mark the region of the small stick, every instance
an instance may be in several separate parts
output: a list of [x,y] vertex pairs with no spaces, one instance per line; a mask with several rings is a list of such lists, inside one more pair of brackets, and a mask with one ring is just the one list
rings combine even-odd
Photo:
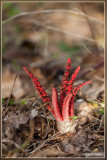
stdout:
[[39,150],[43,147],[44,144],[45,146],[45,143],[50,141],[56,136],[59,134],[60,136],[60,133],[58,131],[57,133],[50,137],[44,141],[41,143],[43,144],[41,144],[31,152],[29,153],[31,154]]
[[[48,102],[44,104],[37,108],[37,110],[39,110],[44,107],[51,102]],[[52,107],[52,109],[53,109],[53,108]]]
[[8,105],[13,91],[17,77],[17,76],[16,74],[14,81],[10,95],[7,101],[6,108],[5,106],[5,111],[3,115],[3,117],[6,113],[8,109]]
[[103,115],[99,126],[98,131],[99,132],[102,124],[104,120],[104,116]]
[[14,145],[14,146],[20,150],[27,156],[27,154],[23,148],[13,141],[8,139],[2,139],[2,142],[5,143],[10,143]]
[[[96,40],[96,37],[94,31],[94,27],[92,23],[90,21],[88,17],[85,17],[88,25],[89,26],[92,38],[92,39]],[[87,16],[87,13],[83,4],[80,3],[81,8],[84,14],[85,13]],[[99,53],[99,49],[98,48],[97,43],[95,43],[95,47],[98,54]]]
[[15,86],[16,78],[17,80],[17,76],[16,74],[14,81],[10,95],[7,102],[6,109],[8,106],[8,104],[12,94],[14,86]]
[[94,54],[88,49],[84,43],[83,44],[85,48],[86,48],[89,53],[97,59],[101,61],[101,59]]

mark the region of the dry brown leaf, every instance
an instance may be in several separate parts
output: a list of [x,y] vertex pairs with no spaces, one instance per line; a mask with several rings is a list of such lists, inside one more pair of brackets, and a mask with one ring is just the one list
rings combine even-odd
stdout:
[[27,116],[23,113],[18,114],[18,115],[15,113],[11,111],[12,112],[8,112],[8,115],[5,117],[4,122],[6,126],[10,126],[10,125],[14,128],[19,128],[21,124],[26,124],[29,118],[28,116]]

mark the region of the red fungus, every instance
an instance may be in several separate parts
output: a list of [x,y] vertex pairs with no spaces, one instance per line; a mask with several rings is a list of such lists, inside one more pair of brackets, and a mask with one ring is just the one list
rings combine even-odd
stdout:
[[68,83],[68,85],[66,89],[66,94],[68,94],[72,91],[72,87],[76,77],[80,69],[80,65],[75,71],[73,75],[72,73],[72,76]]
[[54,111],[56,118],[58,121],[62,121],[63,120],[59,110],[58,98],[56,89],[54,88],[53,87],[52,98],[52,103],[54,110]]
[[[85,85],[91,82],[92,81],[85,82],[80,84],[73,88],[73,84],[78,73],[80,69],[80,66],[76,69],[70,80],[68,82],[70,70],[71,64],[71,59],[68,59],[66,67],[62,81],[62,83],[61,88],[59,102],[58,100],[58,96],[57,92],[55,88],[53,88],[52,95],[52,107],[49,103],[47,106],[48,110],[49,109],[56,119],[59,125],[64,125],[65,132],[69,130],[66,128],[66,123],[64,122],[67,122],[67,127],[70,125],[70,121],[73,120],[68,118],[74,116],[74,100],[77,93],[80,88]],[[22,68],[28,73],[28,74],[31,78],[36,88],[44,103],[49,102],[51,101],[46,92],[43,88],[41,84],[38,79],[34,76],[34,74],[25,67]],[[50,108],[54,107],[53,108],[53,109]],[[61,128],[60,126],[59,128]]]
[[67,62],[66,68],[63,76],[61,88],[60,93],[60,109],[62,106],[62,104],[65,96],[66,90],[68,83],[69,74],[71,65],[71,59],[69,58]]
[[68,120],[69,116],[70,118],[69,112],[69,108],[71,99],[73,95],[74,94],[69,94],[65,97],[62,108],[62,112],[63,120]]
[[[32,80],[36,88],[44,103],[50,102],[50,98],[48,96],[46,92],[39,81],[31,71],[30,71],[25,67],[22,68],[28,73],[28,74]],[[48,103],[47,107],[50,111],[51,109],[51,105],[49,104]],[[51,112],[55,117],[53,109]]]

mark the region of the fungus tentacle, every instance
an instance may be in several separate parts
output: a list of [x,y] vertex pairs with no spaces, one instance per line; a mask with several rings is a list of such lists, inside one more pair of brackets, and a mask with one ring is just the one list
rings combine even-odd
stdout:
[[59,110],[58,99],[57,92],[55,88],[53,88],[52,95],[52,103],[55,115],[55,116],[58,121],[62,121],[63,120]]
[[[89,83],[91,83],[91,81],[85,82],[77,85],[76,87],[72,88],[73,86],[73,84],[80,69],[80,66],[76,69],[70,80],[68,81],[70,71],[71,63],[71,59],[69,58],[67,62],[66,68],[64,74],[62,81],[61,89],[60,94],[60,98],[58,103],[58,96],[57,92],[55,88],[52,89],[52,105],[50,104],[50,99],[47,94],[46,92],[39,81],[34,75],[34,74],[25,67],[22,68],[28,73],[28,74],[32,80],[36,88],[44,103],[45,103],[49,102],[46,107],[49,109],[56,119],[57,120],[57,124],[61,124],[64,125],[64,129],[63,133],[66,133],[69,129],[70,125],[71,125],[68,119],[69,117],[73,117],[74,115],[74,100],[77,93],[80,88]],[[52,107],[53,105],[53,109]],[[62,126],[61,128],[63,128]],[[71,122],[71,119],[70,120]],[[61,130],[62,132],[62,129]]]
[[62,82],[60,93],[60,104],[59,102],[60,106],[61,109],[63,102],[63,101],[65,97],[66,89],[66,88],[68,84],[68,80],[70,71],[71,63],[71,59],[69,58],[67,62],[67,63],[63,77]]
[[73,117],[74,115],[74,100],[77,93],[80,88],[89,83],[91,83],[91,81],[87,81],[89,82],[84,82],[78,85],[73,89],[71,93],[73,94],[71,101],[71,104],[69,112],[70,113],[70,117]]
[[86,81],[88,82],[84,82],[80,84],[79,84],[73,89],[72,90],[72,94],[75,96],[80,88],[87,84],[93,82],[91,81]]
[[66,90],[66,94],[69,94],[71,92],[73,84],[78,73],[80,69],[80,65],[75,71],[73,75],[72,73],[72,76],[68,83],[67,89]]
[[73,117],[75,113],[74,112],[74,102],[75,96],[72,96],[72,97],[69,107],[69,117]]
[[[38,92],[44,103],[50,102],[50,98],[48,96],[46,92],[42,86],[40,82],[31,71],[30,71],[25,67],[22,68],[28,73],[28,74],[32,80]],[[49,105],[51,104],[47,105],[47,107],[50,111],[51,109],[51,105]],[[52,113],[53,114],[54,114],[53,110]]]
[[69,112],[69,108],[71,99],[73,95],[74,94],[68,94],[65,98],[63,103],[62,112],[63,120],[68,120],[69,116],[70,118]]

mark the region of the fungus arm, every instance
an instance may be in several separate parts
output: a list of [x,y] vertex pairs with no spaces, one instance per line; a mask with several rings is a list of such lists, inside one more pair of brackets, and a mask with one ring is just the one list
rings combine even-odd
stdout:
[[70,71],[71,63],[71,59],[69,58],[67,62],[66,68],[63,76],[61,88],[60,95],[60,100],[59,105],[60,103],[60,109],[62,106],[62,104],[65,97],[66,88],[68,84],[69,73]]
[[[50,99],[44,89],[39,81],[34,75],[34,74],[25,67],[22,68],[28,73],[28,74],[32,80],[38,92],[44,103],[50,102]],[[51,106],[49,105],[47,105],[47,107],[50,111],[51,110]]]
[[53,88],[52,95],[52,103],[55,115],[57,121],[62,121],[62,117],[59,109],[58,100],[57,92],[55,88]]
[[71,101],[70,112],[69,110],[70,114],[70,117],[73,117],[74,115],[74,100],[77,93],[80,88],[89,83],[91,83],[91,81],[87,81],[89,82],[84,82],[78,85],[73,89],[71,93],[73,94]]
[[80,69],[80,65],[75,71],[73,75],[72,73],[72,76],[68,83],[67,89],[66,90],[66,94],[69,94],[71,92],[73,84],[78,73]]
[[68,120],[69,116],[70,118],[69,112],[69,108],[71,99],[73,95],[74,94],[68,94],[65,98],[63,104],[62,112],[63,120]]

